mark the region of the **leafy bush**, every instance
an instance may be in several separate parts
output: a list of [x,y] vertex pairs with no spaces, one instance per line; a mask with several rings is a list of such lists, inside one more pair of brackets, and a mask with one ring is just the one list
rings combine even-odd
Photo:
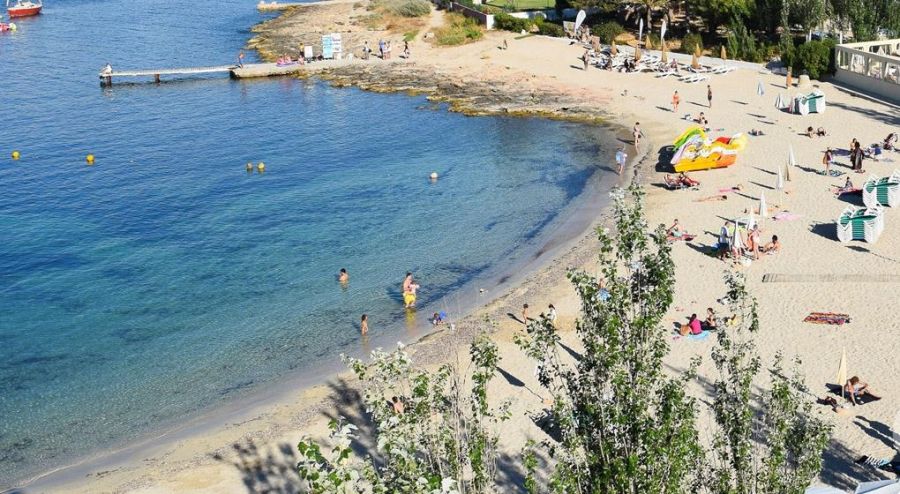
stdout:
[[834,44],[827,41],[810,41],[797,47],[791,59],[791,66],[793,67],[794,73],[799,74],[804,72],[808,74],[810,78],[817,79],[828,72],[832,63],[832,52]]
[[595,33],[602,43],[609,44],[618,36],[624,32],[625,32],[624,28],[618,23],[614,21],[608,21],[610,22],[605,22],[597,26]]
[[538,25],[540,34],[549,36],[558,37],[565,37],[565,32],[563,27],[557,24],[549,22],[543,22]]
[[744,24],[735,22],[731,26],[726,41],[726,48],[730,57],[736,59],[759,63],[763,61],[764,52],[762,52],[758,49],[756,39]]
[[494,27],[497,29],[515,32],[519,32],[523,30],[530,31],[532,26],[534,23],[529,19],[523,19],[512,16],[508,14],[502,13],[500,14],[496,14],[494,18]]
[[431,10],[431,4],[426,0],[384,0],[379,3],[381,7],[389,13],[403,17],[408,17],[410,18],[423,16],[429,14]]
[[682,40],[681,49],[683,53],[693,54],[698,47],[702,53],[703,47],[702,37],[696,33],[692,33],[684,36]]
[[449,46],[459,45],[478,40],[483,36],[483,31],[480,25],[474,20],[455,13],[452,13],[447,15],[447,25],[435,31],[435,40],[438,45]]

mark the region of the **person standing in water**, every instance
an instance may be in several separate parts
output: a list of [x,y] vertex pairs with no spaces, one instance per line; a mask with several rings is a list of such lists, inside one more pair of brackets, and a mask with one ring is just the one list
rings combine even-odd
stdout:
[[366,335],[368,331],[368,318],[367,314],[362,314],[361,319],[360,325],[360,329],[361,335]]
[[345,283],[349,281],[349,275],[346,269],[347,268],[341,268],[338,277],[338,281],[341,283]]
[[618,168],[617,172],[620,176],[623,172],[624,168],[627,161],[627,154],[623,145],[616,153],[615,158]]

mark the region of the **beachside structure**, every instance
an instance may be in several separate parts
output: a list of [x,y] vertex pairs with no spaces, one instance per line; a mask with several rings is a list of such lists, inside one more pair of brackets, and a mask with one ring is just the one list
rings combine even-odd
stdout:
[[842,213],[838,219],[836,225],[836,231],[838,240],[843,243],[849,242],[853,240],[863,240],[870,243],[876,242],[878,238],[883,231],[884,225],[884,218],[883,209],[879,206],[858,208],[853,206],[848,206]]
[[840,44],[835,47],[835,79],[841,84],[855,88],[895,103],[900,104],[900,39],[891,39],[878,41]]
[[893,207],[900,203],[900,170],[895,170],[891,176],[882,178],[872,175],[865,183],[862,188],[863,202],[868,207],[873,207],[877,205]]

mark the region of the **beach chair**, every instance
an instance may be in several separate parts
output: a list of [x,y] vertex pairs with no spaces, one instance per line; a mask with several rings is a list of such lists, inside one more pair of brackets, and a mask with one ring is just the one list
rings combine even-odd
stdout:
[[730,66],[724,65],[723,63],[723,65],[711,68],[711,73],[716,74],[726,74],[734,70],[735,70],[735,68]]
[[862,188],[863,202],[867,207],[882,206],[895,207],[900,201],[900,171],[895,170],[891,176],[882,178],[872,175],[865,183]]
[[838,239],[843,243],[849,242],[852,240],[863,240],[870,243],[875,243],[884,229],[883,210],[880,206],[859,208],[852,206],[848,206],[841,214],[836,223],[836,231]]

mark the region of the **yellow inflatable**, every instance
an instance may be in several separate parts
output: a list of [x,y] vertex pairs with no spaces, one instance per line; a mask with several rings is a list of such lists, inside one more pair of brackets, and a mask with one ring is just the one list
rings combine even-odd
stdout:
[[737,134],[731,137],[720,137],[714,140],[709,140],[703,130],[699,127],[692,127],[685,132],[675,141],[676,151],[671,161],[675,172],[684,172],[726,167],[734,164],[739,151],[743,150],[747,142],[747,137],[743,134]]

